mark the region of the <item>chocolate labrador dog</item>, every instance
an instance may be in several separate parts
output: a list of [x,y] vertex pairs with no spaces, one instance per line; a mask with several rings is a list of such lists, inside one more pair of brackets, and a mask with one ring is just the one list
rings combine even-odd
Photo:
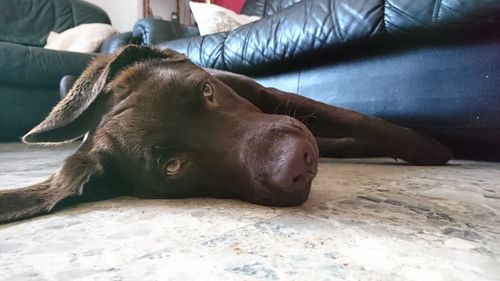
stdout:
[[85,137],[76,152],[65,160],[63,166],[45,181],[31,186],[18,189],[0,191],[0,222],[18,220],[49,212],[55,208],[82,201],[97,200],[122,195],[130,195],[142,198],[181,198],[197,196],[208,196],[220,198],[236,198],[257,204],[280,206],[300,205],[308,198],[312,180],[317,172],[318,156],[333,156],[344,151],[378,152],[417,165],[444,165],[451,157],[449,150],[433,139],[407,128],[398,126],[348,110],[334,107],[293,94],[262,86],[245,76],[197,67],[183,55],[171,50],[161,50],[148,47],[127,46],[113,56],[97,58],[78,79],[64,99],[57,104],[45,120],[22,138],[25,143],[61,143]]

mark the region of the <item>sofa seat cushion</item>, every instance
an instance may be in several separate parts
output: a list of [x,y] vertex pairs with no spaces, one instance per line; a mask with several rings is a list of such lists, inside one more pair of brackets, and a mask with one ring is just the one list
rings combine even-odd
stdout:
[[38,86],[18,85],[4,83],[0,83],[0,142],[11,141],[20,141],[22,136],[45,118],[52,108],[59,100],[58,90],[56,86],[36,85]]
[[31,85],[58,85],[61,78],[65,75],[79,75],[88,63],[92,55],[88,54],[50,50],[37,47],[31,47],[10,43],[0,42],[0,65],[5,66],[0,68],[0,83]]
[[489,38],[479,38],[472,40],[469,35],[467,40],[455,41],[451,45],[449,39],[443,38],[440,43],[435,40],[402,48],[394,46],[390,47],[381,44],[368,50],[364,49],[351,49],[345,53],[342,61],[331,58],[325,58],[300,69],[276,74],[254,77],[263,85],[297,93],[315,100],[381,118],[397,124],[413,128],[443,140],[467,142],[495,143],[500,151],[500,83],[500,36],[496,35]]

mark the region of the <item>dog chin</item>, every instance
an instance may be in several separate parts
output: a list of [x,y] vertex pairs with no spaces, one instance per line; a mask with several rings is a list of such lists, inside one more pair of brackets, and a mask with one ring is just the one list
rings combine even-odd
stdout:
[[252,198],[245,200],[251,203],[261,205],[277,207],[288,207],[302,205],[308,198],[310,193],[312,180],[309,180],[302,188],[286,191],[276,191],[269,193],[267,193],[265,197]]

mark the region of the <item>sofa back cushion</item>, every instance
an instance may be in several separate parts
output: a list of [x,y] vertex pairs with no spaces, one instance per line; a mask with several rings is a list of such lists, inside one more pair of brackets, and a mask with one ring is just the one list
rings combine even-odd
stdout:
[[265,17],[276,13],[302,0],[247,0],[243,6],[241,12],[241,14],[252,16]]
[[77,0],[0,0],[0,41],[20,44],[32,46],[44,46],[51,30],[59,33],[69,28],[85,23],[110,23],[109,18],[105,11],[98,7],[85,1]]

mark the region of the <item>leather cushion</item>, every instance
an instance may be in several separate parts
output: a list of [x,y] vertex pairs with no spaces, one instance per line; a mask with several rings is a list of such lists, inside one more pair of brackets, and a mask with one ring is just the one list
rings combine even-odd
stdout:
[[[197,38],[190,38],[173,43],[167,42],[161,45],[172,48],[184,53],[196,63],[205,67],[220,67],[226,70],[242,73],[253,73],[265,70],[281,68],[296,64],[299,61],[320,53],[330,56],[335,56],[339,48],[344,48],[350,44],[369,41],[374,38],[387,37],[397,38],[411,34],[425,35],[434,34],[445,34],[451,32],[461,32],[481,26],[500,23],[500,1],[482,0],[471,1],[441,0],[367,0],[363,1],[351,0],[303,0],[251,24],[245,25],[225,35],[216,34]],[[291,1],[267,1],[265,5],[291,3]]]
[[31,47],[10,43],[0,42],[0,65],[5,66],[0,68],[0,83],[31,85],[57,85],[62,77],[68,74],[79,75],[93,56],[89,54],[50,50],[37,47]]
[[275,0],[271,1],[267,0],[251,0],[246,2],[242,8],[241,13],[246,15],[264,17],[274,14],[284,9],[285,9],[294,4],[302,0]]
[[0,0],[0,41],[3,41],[34,46],[43,46],[50,31],[61,32],[67,29],[83,23],[110,23],[109,17],[102,9],[89,3],[78,0]]

